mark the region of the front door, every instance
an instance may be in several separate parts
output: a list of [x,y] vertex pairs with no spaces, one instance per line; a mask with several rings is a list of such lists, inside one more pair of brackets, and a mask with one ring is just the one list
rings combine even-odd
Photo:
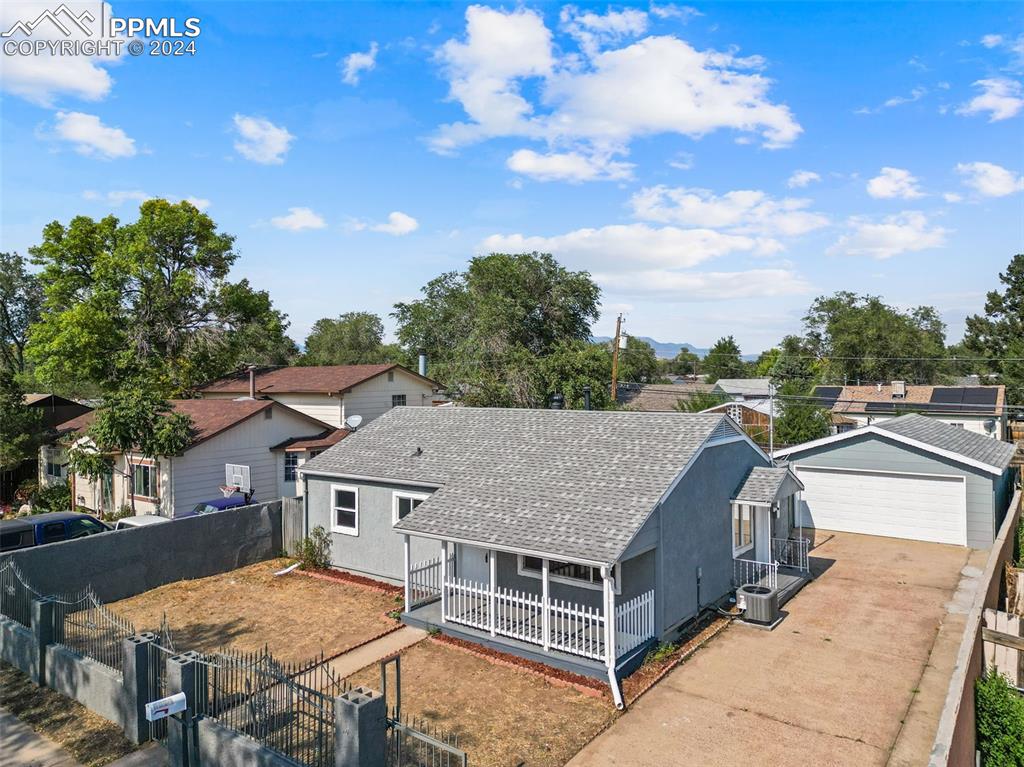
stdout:
[[770,507],[759,506],[755,507],[754,541],[755,559],[760,562],[771,562],[771,521],[772,511]]
[[467,580],[486,585],[489,583],[489,571],[488,550],[463,544],[459,546],[457,563],[458,569],[458,577]]

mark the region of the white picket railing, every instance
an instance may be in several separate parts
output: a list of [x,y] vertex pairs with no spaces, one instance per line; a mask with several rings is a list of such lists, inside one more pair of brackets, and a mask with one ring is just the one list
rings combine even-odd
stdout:
[[624,603],[616,608],[616,647],[617,657],[627,653],[654,637],[654,590],[651,590]]
[[495,614],[495,633],[532,643],[543,644],[542,609],[542,598],[525,592],[497,587],[494,594]]
[[444,619],[449,620],[485,630],[490,630],[488,607],[490,591],[488,587],[482,584],[468,580],[453,577],[445,582],[444,586],[446,590],[445,611]]
[[[433,600],[440,597],[442,577],[441,566],[441,556],[433,558],[416,563],[410,566],[408,579],[412,604],[414,606]],[[450,563],[454,561],[453,557],[448,558]]]
[[604,629],[605,619],[599,608],[583,606],[562,600],[550,600],[551,647],[558,650],[595,659],[605,659]]
[[809,552],[810,542],[807,538],[788,539],[772,538],[772,545],[773,557],[779,564],[796,568],[805,572],[809,570]]
[[736,586],[751,584],[762,585],[776,590],[778,584],[778,564],[742,559],[734,559],[734,581]]

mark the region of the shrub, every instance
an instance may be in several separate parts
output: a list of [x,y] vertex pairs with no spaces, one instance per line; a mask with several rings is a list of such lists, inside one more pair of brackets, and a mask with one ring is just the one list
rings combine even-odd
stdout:
[[1012,687],[1004,676],[992,667],[976,682],[975,693],[977,740],[977,747],[981,755],[981,767],[1024,767],[1024,698]]
[[302,569],[327,569],[330,565],[331,543],[330,537],[324,527],[316,526],[308,537],[299,542],[297,549],[297,556],[300,561]]
[[38,513],[68,511],[71,509],[71,496],[69,484],[65,482],[60,482],[38,489],[32,499],[33,513]]
[[661,643],[656,647],[651,649],[648,653],[645,659],[645,663],[659,663],[670,658],[675,651],[678,650],[678,645],[671,643]]
[[114,522],[123,518],[134,516],[134,514],[130,506],[126,504],[122,504],[117,510],[104,515],[105,521]]

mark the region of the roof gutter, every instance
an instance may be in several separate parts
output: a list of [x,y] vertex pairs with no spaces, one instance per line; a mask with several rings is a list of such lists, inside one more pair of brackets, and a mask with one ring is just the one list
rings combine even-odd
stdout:
[[611,562],[603,562],[593,559],[568,556],[563,553],[556,553],[533,550],[471,539],[460,538],[451,536],[418,531],[412,528],[404,527],[392,527],[393,531],[414,536],[472,546],[526,556],[565,561],[601,568],[614,566],[618,561],[617,559]]
[[351,480],[375,482],[383,484],[417,487],[426,487],[438,489],[445,485],[435,481],[427,481],[398,479],[391,477],[382,477],[344,473],[330,472],[316,469],[306,470],[300,467],[298,472],[301,477],[315,476]]

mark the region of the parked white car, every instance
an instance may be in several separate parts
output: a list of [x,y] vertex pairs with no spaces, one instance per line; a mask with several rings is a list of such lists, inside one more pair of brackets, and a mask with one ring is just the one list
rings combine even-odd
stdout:
[[157,524],[167,523],[171,521],[169,518],[151,514],[141,515],[123,518],[117,521],[114,528],[116,530],[121,530],[139,528]]

